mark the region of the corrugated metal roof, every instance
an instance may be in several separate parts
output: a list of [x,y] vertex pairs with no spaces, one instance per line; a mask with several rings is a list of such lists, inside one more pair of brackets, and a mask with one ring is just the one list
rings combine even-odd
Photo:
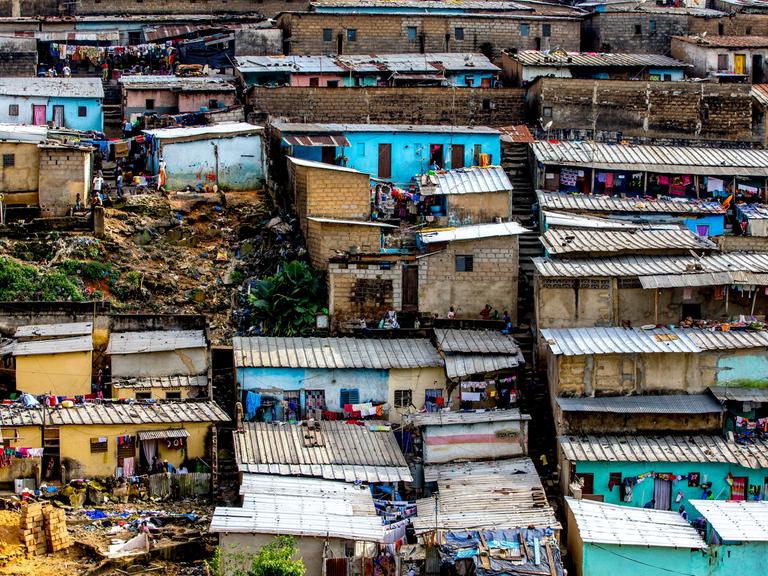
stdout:
[[429,174],[420,175],[416,181],[420,192],[425,195],[445,195],[503,192],[511,192],[513,187],[504,169],[498,165],[489,167],[472,167],[440,172],[433,175]]
[[207,348],[204,330],[175,330],[173,331],[146,331],[111,333],[106,353],[110,355],[138,354],[155,352],[172,351],[181,349],[200,348]]
[[429,231],[424,231],[419,233],[420,240],[425,244],[472,240],[495,237],[512,236],[532,232],[515,222],[503,222],[501,223],[468,225],[457,228]]
[[703,350],[720,350],[754,348],[763,348],[768,347],[768,331],[734,330],[730,330],[726,332],[718,331],[690,329],[685,331],[689,337],[697,346]]
[[640,462],[648,464],[657,463],[728,463],[754,469],[768,468],[768,441],[757,439],[753,443],[742,445],[727,441],[719,436],[690,435],[666,436],[656,436],[644,435],[576,436],[559,436],[558,442],[564,457],[571,462],[587,461],[592,462]]
[[748,402],[768,403],[768,388],[742,388],[735,386],[725,386],[721,387],[709,387],[710,392],[721,402],[727,401]]
[[560,527],[553,510],[549,505],[539,477],[529,458],[519,458],[498,462],[478,462],[463,464],[449,464],[425,467],[425,478],[438,480],[439,498],[425,498],[417,501],[417,508],[424,513],[411,520],[417,534],[438,530],[463,530],[524,527],[531,526],[539,528],[551,527],[556,529]]
[[563,212],[557,212],[542,210],[547,227],[583,228],[594,229],[639,229],[644,228],[644,225],[617,219],[613,219],[608,217],[589,216],[581,214],[575,214]]
[[416,426],[467,425],[481,423],[505,421],[517,421],[530,420],[531,416],[526,414],[522,414],[519,409],[509,409],[505,410],[495,410],[463,412],[428,412],[416,413],[407,418]]
[[536,194],[541,210],[545,209],[582,212],[626,213],[697,214],[726,214],[719,202],[685,200],[634,198],[626,198],[592,194],[574,194],[540,191]]
[[385,530],[381,518],[377,516],[371,492],[367,487],[310,478],[287,478],[281,476],[244,474],[241,490],[244,498],[242,508],[218,507],[214,511],[209,532],[258,533],[282,535],[331,537],[370,542],[380,542],[384,540]]
[[48,136],[48,126],[32,126],[24,125],[0,124],[0,140],[4,140],[26,142],[44,142]]
[[380,424],[374,421],[367,422],[368,426],[359,426],[340,421],[320,421],[320,431],[310,431],[305,425],[254,423],[244,423],[242,432],[234,432],[235,457],[240,471],[245,473],[274,474],[285,476],[306,476],[353,482],[385,482],[412,481],[412,476],[392,432],[373,432],[368,427]]
[[752,98],[756,100],[760,104],[764,106],[768,106],[768,84],[753,84],[751,88],[751,94]]
[[713,35],[706,37],[699,35],[691,36],[672,36],[672,39],[698,46],[705,49],[711,49],[762,48],[768,47],[768,36],[749,35],[743,36],[721,36]]
[[510,58],[526,66],[549,67],[648,67],[685,68],[691,65],[667,56],[652,54],[574,52],[523,50],[509,56]]
[[76,78],[20,77],[6,77],[0,79],[0,94],[7,96],[28,96],[88,98],[105,98],[101,80],[93,78]]
[[282,142],[289,146],[322,146],[349,147],[350,143],[348,139],[342,135],[287,135],[282,138]]
[[232,92],[236,90],[233,76],[183,76],[155,75],[132,75],[120,77],[120,82],[125,90],[169,90],[185,92],[195,91],[210,92]]
[[205,31],[214,32],[226,30],[227,26],[217,26],[209,24],[174,24],[172,25],[161,25],[148,27],[144,26],[144,34],[145,38],[148,43],[154,43],[168,39]]
[[236,368],[248,367],[352,369],[377,369],[439,367],[443,365],[443,361],[428,339],[382,339],[328,338],[236,337],[232,339]]
[[642,276],[638,278],[643,289],[675,288],[688,287],[717,286],[729,284],[733,283],[733,274],[729,272],[715,272],[711,273],[694,273],[678,275],[668,275]]
[[290,133],[337,133],[341,134],[351,132],[407,132],[423,134],[434,133],[449,133],[500,134],[498,130],[486,126],[422,125],[394,124],[351,124],[329,123],[297,123],[278,121],[272,121],[272,126],[283,134]]
[[718,250],[717,244],[697,235],[687,229],[669,230],[600,230],[590,229],[570,230],[550,228],[539,238],[549,254],[599,253],[614,254],[627,252],[634,253],[640,251],[657,251]]
[[34,355],[57,354],[91,351],[93,348],[92,335],[67,338],[59,338],[40,340],[31,340],[17,343],[13,351],[13,356],[29,356]]
[[656,328],[649,330],[634,328],[612,327],[541,329],[540,332],[553,354],[566,356],[632,353],[697,353],[702,351],[688,336],[687,332]]
[[393,8],[417,8],[428,9],[432,8],[445,9],[451,8],[465,10],[477,9],[498,11],[511,10],[525,10],[530,9],[524,4],[514,2],[498,0],[453,0],[449,3],[439,2],[432,0],[323,0],[311,2],[311,6],[317,9],[321,9],[326,7],[339,8],[343,7],[350,8],[368,8],[372,7]]
[[706,549],[707,545],[695,528],[677,512],[624,506],[567,497],[566,502],[574,517],[580,539],[586,543],[604,544],[620,546],[633,546],[689,549]]
[[208,387],[208,377],[205,373],[200,375],[180,375],[160,377],[146,377],[114,380],[110,383],[113,388],[120,389],[164,389],[194,387]]
[[322,223],[346,225],[366,226],[382,228],[400,228],[397,226],[377,221],[346,220],[322,217],[310,217],[306,218],[311,221]]
[[146,130],[142,133],[149,134],[158,139],[170,139],[194,137],[200,136],[217,137],[226,137],[231,135],[254,134],[263,132],[263,127],[243,122],[224,122],[215,124],[203,126],[165,128],[153,130]]
[[340,166],[323,162],[314,161],[288,156],[287,160],[294,165],[312,168],[316,168],[342,172],[347,172],[359,174],[364,174],[364,173],[354,169],[342,166]]
[[458,52],[460,53],[426,53],[422,54],[402,53],[347,55],[340,55],[335,58],[336,62],[348,71],[360,73],[372,73],[383,72],[400,73],[417,72],[432,73],[445,71],[452,72],[497,72],[501,69],[496,66],[483,54]]
[[768,273],[768,253],[729,252],[721,254],[710,254],[699,257],[689,256],[623,256],[596,258],[562,259],[555,260],[541,257],[533,259],[536,270],[541,276],[548,277],[640,277],[658,275],[690,275],[704,273],[746,271],[756,273]]
[[[226,422],[230,420],[228,415],[213,401],[185,401],[167,402],[156,401],[151,403],[89,403],[67,408],[60,407],[49,408],[45,411],[46,425],[91,425],[160,424],[182,422]],[[3,427],[10,426],[42,425],[43,410],[21,408],[17,406],[0,406],[0,423]]]
[[511,125],[502,127],[500,129],[502,133],[502,141],[516,143],[533,143],[535,140],[529,129],[526,125]]
[[752,149],[706,148],[641,145],[618,145],[579,141],[538,141],[531,145],[537,161],[549,165],[562,165],[588,167],[607,170],[627,170],[661,172],[676,174],[768,176],[768,150]]
[[141,440],[172,439],[179,438],[186,438],[190,436],[188,432],[184,429],[166,429],[162,430],[142,431],[138,432],[138,438]]
[[240,72],[245,73],[270,72],[291,73],[316,73],[343,74],[346,70],[336,62],[336,58],[329,56],[319,55],[259,56],[246,55],[235,57],[235,65]]
[[660,396],[619,396],[609,397],[557,398],[557,402],[563,412],[582,412],[632,414],[694,414],[717,413],[724,412],[722,407],[710,394],[673,394]]
[[89,322],[82,322],[78,323],[47,324],[27,325],[18,327],[13,337],[17,338],[52,337],[82,336],[92,334],[93,328],[93,324]]
[[485,330],[445,329],[436,328],[434,331],[438,347],[444,353],[456,353],[507,354],[517,355],[520,350],[519,346],[512,336],[503,334],[497,331]]
[[119,30],[103,31],[93,31],[93,32],[77,30],[61,30],[59,31],[34,31],[34,36],[37,40],[45,42],[55,42],[74,43],[83,41],[94,42],[120,42],[120,34]]
[[690,504],[701,514],[714,529],[724,542],[768,542],[768,501],[729,501],[707,500],[690,500]]
[[518,355],[464,354],[454,354],[446,355],[445,359],[446,375],[450,378],[459,378],[479,374],[485,374],[518,367],[525,362],[521,351]]

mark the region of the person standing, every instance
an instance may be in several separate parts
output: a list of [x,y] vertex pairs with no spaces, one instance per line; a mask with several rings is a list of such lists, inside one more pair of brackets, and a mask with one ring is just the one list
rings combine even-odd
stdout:
[[99,170],[93,180],[92,185],[92,193],[97,196],[101,196],[104,180],[103,175],[101,170]]
[[116,180],[116,185],[118,199],[123,197],[123,176],[121,172],[120,171],[117,175]]

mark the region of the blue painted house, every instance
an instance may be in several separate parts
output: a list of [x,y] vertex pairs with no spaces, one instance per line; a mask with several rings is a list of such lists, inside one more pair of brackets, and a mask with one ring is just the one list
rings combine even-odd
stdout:
[[263,128],[243,122],[227,122],[206,126],[170,128],[144,131],[148,149],[148,166],[156,176],[160,172],[160,162],[165,162],[166,178],[166,188],[170,190],[180,190],[188,187],[197,188],[203,185],[216,186],[224,190],[255,190],[263,187],[265,178],[265,152],[263,140]]
[[39,125],[51,124],[52,126],[84,131],[103,131],[103,107],[104,92],[101,80],[96,78],[50,78],[9,77],[0,79],[0,123]]
[[763,500],[768,476],[768,441],[760,439],[742,445],[718,435],[675,434],[661,436],[649,434],[643,435],[622,434],[596,435],[567,435],[558,437],[562,483],[568,488],[566,494],[581,495],[607,503],[640,508],[649,505],[659,510],[676,511],[682,506],[693,521],[700,516],[699,510],[693,506],[692,501],[710,498],[717,501],[732,500],[744,501]]
[[415,182],[415,176],[426,172],[435,164],[441,169],[453,169],[484,164],[491,165],[500,161],[500,131],[482,126],[389,125],[375,124],[303,124],[277,121],[272,125],[286,154],[298,158],[346,166],[370,174],[374,178],[406,187]]
[[400,412],[423,407],[428,398],[445,397],[445,381],[442,359],[428,339],[287,338],[263,337],[237,337],[233,339],[238,395],[243,406],[245,421],[289,421],[306,419],[324,411],[324,419],[342,418],[361,411],[359,406],[365,405],[367,412],[361,415],[395,419]]
[[708,571],[710,549],[697,530],[677,512],[627,508],[584,499],[566,498],[566,508],[568,532],[568,550],[578,576],[663,576],[672,574],[700,575],[725,573]]

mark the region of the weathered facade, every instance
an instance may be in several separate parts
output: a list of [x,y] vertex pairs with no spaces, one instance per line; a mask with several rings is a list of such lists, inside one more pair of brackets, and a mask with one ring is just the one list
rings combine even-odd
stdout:
[[329,313],[335,326],[340,327],[359,328],[361,319],[371,320],[383,317],[386,312],[393,310],[403,310],[403,293],[404,265],[397,260],[385,260],[381,258],[367,258],[362,256],[358,257],[331,260],[328,264]]
[[768,70],[766,59],[768,55],[768,36],[714,36],[710,38],[703,38],[699,36],[677,36],[672,39],[671,52],[673,56],[693,65],[693,74],[700,78],[731,79],[759,84],[765,81]]
[[63,145],[51,142],[39,145],[39,155],[38,202],[41,215],[45,217],[57,217],[67,215],[76,205],[79,196],[81,206],[89,194],[92,172],[92,158],[93,152],[91,148]]
[[532,117],[553,123],[550,136],[576,139],[619,140],[630,138],[642,141],[666,140],[671,141],[698,140],[721,141],[751,141],[752,133],[749,85],[722,85],[705,83],[649,82],[576,79],[542,78],[531,87],[528,98]]
[[394,123],[413,124],[445,124],[502,126],[521,123],[526,117],[524,91],[520,89],[488,88],[470,88],[458,90],[430,87],[378,87],[350,88],[343,90],[328,90],[324,88],[302,87],[286,87],[270,88],[255,86],[248,91],[248,101],[256,110],[274,117],[286,117],[302,122]]
[[36,76],[38,59],[37,48],[37,44],[35,40],[31,38],[3,38],[0,42],[0,76],[16,77],[27,76]]
[[227,108],[236,105],[236,90],[231,77],[190,77],[164,76],[125,76],[120,79],[123,93],[123,117],[129,119],[149,113],[165,114],[169,115]]

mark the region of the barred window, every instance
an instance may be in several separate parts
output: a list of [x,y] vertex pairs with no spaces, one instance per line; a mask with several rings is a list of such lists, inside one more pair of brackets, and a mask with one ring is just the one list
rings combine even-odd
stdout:
[[412,391],[408,389],[401,390],[394,390],[394,403],[395,407],[402,408],[410,406],[412,403]]
[[103,453],[108,451],[108,441],[106,437],[100,437],[96,438],[90,438],[90,453]]

